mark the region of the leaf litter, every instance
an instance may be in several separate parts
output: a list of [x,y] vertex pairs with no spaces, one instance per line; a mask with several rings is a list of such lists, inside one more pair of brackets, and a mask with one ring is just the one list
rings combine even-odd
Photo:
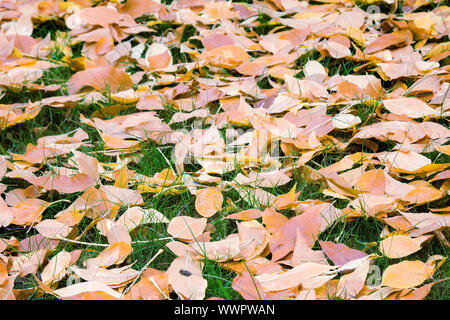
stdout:
[[[22,0],[0,2],[0,118],[2,141],[0,161],[0,291],[2,299],[26,299],[47,295],[62,299],[217,299],[211,278],[220,278],[237,299],[425,299],[436,284],[448,281],[448,261],[450,136],[449,47],[450,8],[441,0],[427,1],[377,1],[383,11],[374,15],[364,9],[374,1],[323,0],[318,2],[275,0],[235,2],[186,0],[163,3],[156,1]],[[344,243],[348,226],[367,223],[375,236]],[[139,246],[159,244],[158,253],[143,254],[144,267],[138,267]],[[59,124],[42,116],[48,112],[62,112],[70,122]],[[32,127],[31,139],[15,143],[11,136]],[[156,206],[161,199],[185,205],[175,213],[170,205]],[[149,170],[137,169],[151,148],[151,158]],[[212,262],[227,278],[208,274]],[[373,271],[379,272],[378,283],[368,281]],[[16,285],[27,277],[33,280],[25,287]],[[440,254],[429,253],[431,246],[441,246]],[[148,232],[159,229],[157,238]],[[65,69],[66,75],[51,74]],[[98,234],[95,242],[87,235]]]

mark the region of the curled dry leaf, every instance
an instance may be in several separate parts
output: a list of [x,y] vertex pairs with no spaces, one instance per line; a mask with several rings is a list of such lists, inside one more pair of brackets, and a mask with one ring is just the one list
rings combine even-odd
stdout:
[[334,268],[327,265],[307,262],[293,268],[285,272],[270,274],[263,274],[254,277],[258,280],[265,292],[284,290],[300,286],[301,285],[305,288],[311,289],[319,287],[336,276],[336,274],[327,274]]
[[205,59],[211,64],[215,66],[226,68],[231,68],[235,67],[244,62],[250,59],[250,55],[246,51],[240,47],[235,45],[226,45],[207,51],[199,56],[199,59]]
[[357,116],[355,116],[351,114],[347,114],[343,113],[345,114],[340,114],[334,117],[333,118],[332,122],[334,127],[340,129],[347,129],[353,127],[358,124],[361,123],[361,119]]
[[244,272],[240,275],[238,275],[233,279],[232,288],[241,294],[240,295],[246,300],[263,300],[265,297],[265,293],[263,288],[257,279],[252,275],[248,272]]
[[128,266],[124,266],[126,267],[112,269],[96,268],[87,269],[83,269],[75,267],[71,267],[72,271],[84,280],[98,282],[103,283],[108,286],[112,288],[117,288],[122,287],[131,282],[139,275],[139,271],[132,269]]
[[34,251],[42,249],[46,249],[51,250],[55,249],[58,245],[60,241],[58,240],[53,240],[45,237],[40,234],[36,234],[36,235],[31,236],[24,239],[19,242],[19,251],[31,252]]
[[[195,259],[199,256],[198,250],[197,250],[190,245],[194,245],[193,246],[198,242],[194,242],[189,245],[178,241],[174,241],[172,240],[166,244],[166,248],[167,247],[176,255],[180,257],[183,257],[189,254]],[[200,252],[204,248],[199,248]],[[206,241],[204,242],[208,242],[210,241]],[[204,252],[203,250],[202,253]]]
[[365,284],[367,275],[369,271],[370,263],[371,259],[365,259],[355,270],[348,274],[342,276],[339,280],[336,290],[337,296],[343,298],[356,297],[363,288]]
[[266,227],[271,233],[274,233],[280,230],[280,229],[285,223],[289,221],[289,219],[285,216],[272,209],[268,208],[266,208],[263,213],[263,215],[262,219],[263,223]]
[[432,288],[438,281],[421,286],[422,287],[414,289],[405,294],[400,296],[399,299],[402,300],[423,300],[428,294]]
[[280,210],[289,209],[294,207],[297,205],[296,200],[299,194],[295,192],[296,187],[296,183],[293,188],[287,193],[283,195],[278,196],[272,203],[272,207],[276,210]]
[[254,188],[242,186],[241,186],[237,188],[237,190],[240,195],[245,201],[251,205],[256,205],[254,204],[258,203],[265,207],[269,207],[274,200],[275,202],[276,197],[271,193],[264,190],[260,188]]
[[7,276],[7,280],[6,278],[1,286],[0,284],[0,299],[3,300],[16,300],[16,296],[15,296],[13,287],[14,285],[15,279],[16,279],[18,275],[10,275],[12,276]]
[[84,173],[88,175],[94,179],[94,181],[98,181],[99,179],[99,173],[98,160],[95,158],[78,151],[71,151],[74,153],[74,157],[72,158],[73,162],[77,165],[80,171],[80,173]]
[[305,212],[298,216],[292,218],[286,222],[270,237],[269,244],[270,250],[272,253],[272,261],[276,261],[282,258],[293,250],[294,250],[297,233],[299,229],[307,246],[312,247],[320,231],[321,221],[321,213],[320,206],[316,206],[312,205]]
[[10,222],[18,225],[30,225],[36,222],[41,222],[42,214],[45,210],[49,203],[39,199],[33,198],[26,200],[15,206],[9,208],[10,213],[14,216]]
[[319,250],[313,250],[308,246],[306,241],[303,237],[299,229],[297,229],[297,235],[294,249],[292,254],[291,263],[294,266],[299,265],[306,262],[312,262],[317,263],[324,264],[328,265],[328,263],[323,252]]
[[6,263],[7,262],[2,259],[4,258],[0,259],[0,286],[2,286],[6,284],[8,280],[8,272]]
[[388,99],[383,101],[384,107],[391,112],[398,115],[405,115],[413,119],[418,118],[422,118],[427,116],[436,115],[441,111],[435,110],[427,105],[426,103],[419,99],[414,97],[405,97],[407,98]]
[[37,177],[31,174],[27,177],[24,177],[24,179],[33,184],[47,190],[54,190],[60,193],[71,193],[80,192],[85,190],[95,185],[96,183],[93,178],[86,174],[80,173],[72,176],[58,175],[54,176],[44,175]]
[[255,209],[250,209],[242,211],[241,211],[237,213],[231,214],[223,218],[225,219],[229,219],[246,220],[253,220],[262,217],[263,213],[259,210]]
[[132,240],[130,236],[129,231],[126,226],[120,225],[112,225],[109,229],[107,233],[108,244],[109,243],[111,245],[117,242],[123,242],[131,244]]
[[10,271],[17,271],[20,277],[24,277],[29,274],[35,274],[39,267],[44,265],[49,249],[45,248],[46,249],[41,249],[32,252],[27,255],[22,255],[16,256],[11,258],[12,262],[11,266]]
[[371,43],[366,47],[365,54],[370,54],[382,50],[391,46],[404,44],[412,41],[412,33],[408,29],[404,29],[387,34],[378,37]]
[[78,72],[71,77],[68,82],[68,90],[69,94],[73,94],[79,92],[85,87],[89,87],[98,90],[108,90],[112,92],[116,92],[130,88],[132,85],[132,81],[129,75],[124,70],[109,66],[103,67],[93,68]]
[[358,259],[363,258],[367,256],[364,252],[354,249],[348,247],[344,244],[340,243],[335,243],[328,241],[319,241],[319,243],[327,257],[336,265],[344,265],[349,262]]
[[165,45],[158,43],[152,43],[148,48],[146,53],[147,67],[151,70],[162,70],[169,69],[172,65],[172,55],[169,49]]
[[144,203],[142,196],[135,190],[123,188],[119,188],[111,185],[104,185],[100,188],[104,193],[110,202],[115,205],[119,204],[124,205],[138,205]]

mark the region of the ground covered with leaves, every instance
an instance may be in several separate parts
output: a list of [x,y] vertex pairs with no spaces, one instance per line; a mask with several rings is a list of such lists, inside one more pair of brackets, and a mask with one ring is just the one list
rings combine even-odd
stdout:
[[148,0],[106,1],[84,0],[0,0],[0,299],[298,299],[449,299],[448,231],[450,224],[449,36],[450,8],[441,0],[333,0],[299,1],[295,0],[231,1],[186,0],[159,2]]

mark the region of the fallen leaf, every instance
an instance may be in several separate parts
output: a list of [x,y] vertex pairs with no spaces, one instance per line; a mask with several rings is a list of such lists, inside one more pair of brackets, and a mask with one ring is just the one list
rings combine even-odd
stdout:
[[112,92],[118,92],[130,88],[132,85],[132,81],[129,75],[124,71],[114,67],[109,66],[103,67],[93,68],[78,72],[71,77],[68,82],[68,90],[69,94],[73,94],[79,92],[85,87],[89,87],[98,90],[108,90]]
[[70,253],[63,250],[57,254],[51,259],[50,259],[48,264],[46,265],[41,274],[41,279],[44,284],[49,286],[63,279],[66,274],[67,274],[66,269],[71,264],[72,258]]
[[354,249],[348,247],[344,244],[340,243],[335,243],[328,241],[319,241],[319,243],[327,257],[336,265],[344,265],[348,262],[358,259],[363,258],[367,256],[364,252]]
[[127,266],[123,268],[107,269],[101,268],[83,269],[75,267],[71,267],[72,271],[83,279],[89,282],[99,282],[104,284],[112,288],[122,287],[131,282],[138,276],[139,272]]
[[169,221],[167,232],[172,236],[179,239],[184,240],[188,240],[186,241],[192,240],[202,234],[206,226],[206,222],[207,222],[206,218],[200,218],[198,219],[187,216],[178,216]]
[[67,224],[60,222],[56,220],[48,219],[44,220],[43,220],[36,225],[35,228],[41,235],[47,238],[52,239],[57,239],[61,237],[66,237],[70,232],[72,228],[70,228]]
[[255,220],[246,221],[237,223],[240,241],[239,247],[240,249],[240,253],[244,259],[249,260],[261,254],[268,244],[269,242],[269,231],[261,224]]
[[128,256],[132,251],[131,244],[124,242],[119,241],[112,244],[102,251],[100,253],[97,257],[86,260],[86,264],[88,268],[93,268],[97,267],[102,268],[106,268],[112,265],[121,264]]
[[319,287],[334,277],[336,275],[326,275],[333,268],[326,265],[309,262],[306,262],[287,271],[273,274],[266,274],[255,276],[261,285],[265,292],[274,291],[278,291],[295,287],[301,285],[306,288],[311,289]]
[[209,188],[199,191],[195,203],[195,207],[198,213],[204,217],[210,217],[214,215],[218,211],[222,210],[223,197],[221,192],[216,189],[212,188]]
[[118,225],[122,225],[128,228],[129,232],[137,228],[142,225],[156,223],[168,223],[169,221],[163,214],[156,210],[151,208],[149,209],[143,209],[140,207],[132,207],[127,210],[114,222]]
[[382,278],[382,285],[400,289],[408,288],[412,288],[417,286],[421,284],[427,279],[431,276],[434,269],[428,266],[424,263],[416,260],[417,261],[405,261],[392,265],[388,266],[384,272]]
[[414,239],[407,236],[401,235],[394,235],[387,238],[380,242],[380,251],[386,256],[390,258],[400,258],[405,257],[411,254],[420,250],[421,248],[421,241],[417,238]]
[[232,288],[238,292],[239,292],[242,297],[246,300],[263,300],[265,296],[265,293],[261,285],[257,279],[252,275],[248,272],[244,272],[240,275],[237,275],[233,280]]
[[189,244],[190,247],[195,249],[198,253],[204,257],[206,257],[210,260],[217,261],[226,261],[241,258],[241,250],[240,246],[241,240],[237,234],[232,234],[223,239],[223,240],[207,242],[196,242]]
[[181,299],[196,300],[202,300],[205,296],[205,292],[207,285],[207,281],[202,276],[202,271],[199,265],[188,255],[184,257],[179,257],[174,260],[169,267],[168,272],[168,280],[175,292],[179,295]]
[[406,98],[389,99],[383,100],[383,106],[392,113],[399,115],[405,115],[413,119],[417,118],[421,118],[433,115],[437,115],[441,112],[439,110],[435,110],[428,106],[426,103],[419,99],[414,97],[404,97]]

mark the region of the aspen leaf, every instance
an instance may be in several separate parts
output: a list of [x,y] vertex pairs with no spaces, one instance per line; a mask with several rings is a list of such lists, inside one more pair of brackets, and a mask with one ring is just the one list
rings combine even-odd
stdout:
[[158,211],[154,209],[143,209],[137,206],[128,209],[119,217],[115,223],[127,227],[129,231],[131,231],[140,226],[145,224],[158,223],[168,223],[169,221],[163,214]]
[[221,192],[216,189],[210,188],[200,190],[196,198],[195,207],[198,213],[204,217],[210,217],[214,215],[218,211],[222,210],[223,197]]
[[384,107],[391,112],[398,115],[405,115],[411,118],[420,118],[432,115],[436,115],[440,111],[437,111],[428,106],[426,103],[419,99],[414,97],[406,97],[408,98],[388,99],[383,101]]
[[56,220],[47,219],[42,221],[35,226],[35,229],[43,236],[50,239],[56,239],[60,237],[65,237],[70,233],[71,229],[67,224],[60,222]]
[[111,90],[112,92],[116,92],[130,88],[132,84],[130,76],[123,70],[112,67],[99,67],[97,68],[89,69],[82,71],[80,71],[71,77],[68,82],[68,88],[69,94],[77,93],[78,92],[85,87],[90,87],[99,90]]
[[101,297],[102,293],[120,300],[121,296],[119,292],[112,289],[108,286],[100,282],[90,281],[75,284],[55,290],[53,292],[62,298],[67,298],[75,296],[80,294],[93,293],[98,293]]
[[96,267],[105,268],[113,265],[122,263],[128,256],[132,251],[131,244],[124,242],[120,241],[112,244],[102,251],[97,257],[89,259],[86,262],[88,268],[92,267]]
[[168,280],[174,290],[182,299],[195,300],[200,300],[204,298],[207,285],[207,281],[202,276],[202,271],[197,262],[196,262],[188,255],[188,256],[176,258],[171,264],[168,270]]
[[390,258],[400,258],[405,257],[411,254],[420,250],[421,249],[420,242],[415,239],[413,239],[407,236],[399,235],[394,235],[387,238],[380,242],[380,251],[386,256]]
[[405,261],[392,265],[388,266],[384,272],[382,278],[382,285],[400,289],[411,288],[415,287],[421,284],[430,277],[435,268],[428,267],[425,263],[415,260],[417,261]]
[[42,272],[41,275],[42,282],[46,285],[50,285],[51,283],[56,282],[60,280],[65,276],[66,272],[66,268],[70,265],[72,261],[72,257],[70,253],[63,250],[53,257],[45,267]]
[[172,236],[179,239],[186,240],[192,240],[202,234],[206,226],[206,222],[207,222],[206,218],[200,218],[198,219],[187,216],[179,216],[174,218],[170,221],[168,225],[167,232]]
[[[436,272],[447,259],[436,253],[436,246],[448,246],[450,174],[450,130],[446,119],[450,117],[449,70],[450,45],[448,41],[449,9],[442,0],[404,0],[400,11],[396,0],[363,0],[364,10],[353,0],[300,1],[296,0],[230,1],[180,0],[114,0],[3,1],[0,5],[0,128],[2,139],[0,161],[0,223],[0,239],[0,298],[11,300],[43,298],[48,294],[64,300],[149,300],[192,299],[219,300],[239,295],[248,300],[396,300],[423,299],[438,289],[432,285],[448,280],[444,272]],[[162,241],[173,256],[157,254],[139,266],[134,260]],[[39,287],[22,288],[20,278],[32,274]],[[373,250],[385,258],[384,275],[370,265],[378,258]],[[225,292],[206,287],[228,282]],[[380,3],[390,7],[390,13],[374,11]],[[404,260],[420,253],[425,262]],[[152,269],[152,264],[165,265],[163,270]],[[183,314],[194,313],[184,305]],[[67,245],[78,247],[67,253]],[[47,29],[55,21],[59,27]],[[364,228],[354,227],[364,220]],[[365,245],[351,248],[348,243]]]

